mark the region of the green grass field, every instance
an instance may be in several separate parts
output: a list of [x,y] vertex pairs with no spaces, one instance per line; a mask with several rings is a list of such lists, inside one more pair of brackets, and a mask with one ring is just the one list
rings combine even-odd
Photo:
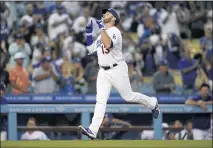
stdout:
[[94,141],[88,140],[75,140],[71,141],[9,141],[1,142],[1,148],[212,148],[212,141],[164,141],[160,140],[158,141],[154,141],[130,140],[92,140]]

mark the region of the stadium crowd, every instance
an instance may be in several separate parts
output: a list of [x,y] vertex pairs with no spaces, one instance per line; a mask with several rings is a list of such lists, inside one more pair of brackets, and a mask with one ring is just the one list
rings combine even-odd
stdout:
[[[96,94],[96,80],[99,67],[96,55],[87,56],[85,25],[92,20],[94,22],[102,17],[101,9],[106,8],[113,7],[120,13],[121,21],[117,27],[122,31],[123,39],[123,51],[125,59],[128,63],[130,82],[134,91],[141,91],[145,82],[147,77],[151,77],[152,81],[150,83],[154,93],[161,94],[172,94],[177,93],[190,95],[201,92],[199,98],[192,98],[189,100],[198,100],[208,96],[208,91],[212,91],[213,59],[212,34],[212,2],[195,2],[191,1],[185,2],[180,1],[176,2],[126,2],[122,1],[108,2],[103,1],[97,2],[58,1],[54,2],[47,1],[31,2],[26,1],[24,2],[16,1],[18,2],[1,2],[0,8],[1,18],[1,33],[0,44],[1,64],[0,68],[1,84],[6,85],[6,93],[19,94],[26,94],[30,93],[39,94],[57,93],[62,94]],[[171,131],[166,133],[168,139],[191,139],[191,122],[186,122],[186,128],[179,135]],[[199,48],[195,52],[186,40],[193,42],[195,38],[199,41]],[[179,71],[181,76],[181,86],[177,85],[175,81],[175,76],[171,71]],[[92,35],[95,39],[99,35],[100,31],[96,23],[93,23],[94,31]],[[146,138],[145,131],[141,135],[142,140],[151,138]],[[205,103],[201,103],[201,107],[205,110]],[[131,124],[124,121],[124,124],[130,126]],[[193,105],[192,101],[185,102]],[[151,136],[153,139],[153,131],[151,131]],[[184,127],[181,122],[179,127]],[[29,118],[34,122],[35,118]],[[179,123],[174,122],[173,126]],[[114,133],[107,133],[108,136]],[[204,87],[209,90],[203,90]]]

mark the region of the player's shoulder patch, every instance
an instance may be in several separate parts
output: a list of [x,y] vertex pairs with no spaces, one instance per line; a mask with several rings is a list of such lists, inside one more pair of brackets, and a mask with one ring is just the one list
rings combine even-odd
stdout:
[[116,35],[114,33],[113,35],[113,39],[116,39]]

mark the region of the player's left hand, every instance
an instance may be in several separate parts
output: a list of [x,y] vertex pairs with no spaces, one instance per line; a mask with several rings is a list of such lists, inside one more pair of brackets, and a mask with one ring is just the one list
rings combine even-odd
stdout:
[[98,25],[100,29],[104,29],[104,25],[103,20],[96,20],[96,22]]
[[86,33],[88,34],[92,33],[93,29],[93,23],[91,19],[91,23],[86,26]]

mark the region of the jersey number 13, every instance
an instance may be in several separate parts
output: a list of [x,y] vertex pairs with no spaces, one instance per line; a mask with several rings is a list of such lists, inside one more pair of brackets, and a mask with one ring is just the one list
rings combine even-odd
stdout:
[[111,51],[108,49],[102,44],[101,46],[102,50],[103,55],[104,54],[107,54]]

